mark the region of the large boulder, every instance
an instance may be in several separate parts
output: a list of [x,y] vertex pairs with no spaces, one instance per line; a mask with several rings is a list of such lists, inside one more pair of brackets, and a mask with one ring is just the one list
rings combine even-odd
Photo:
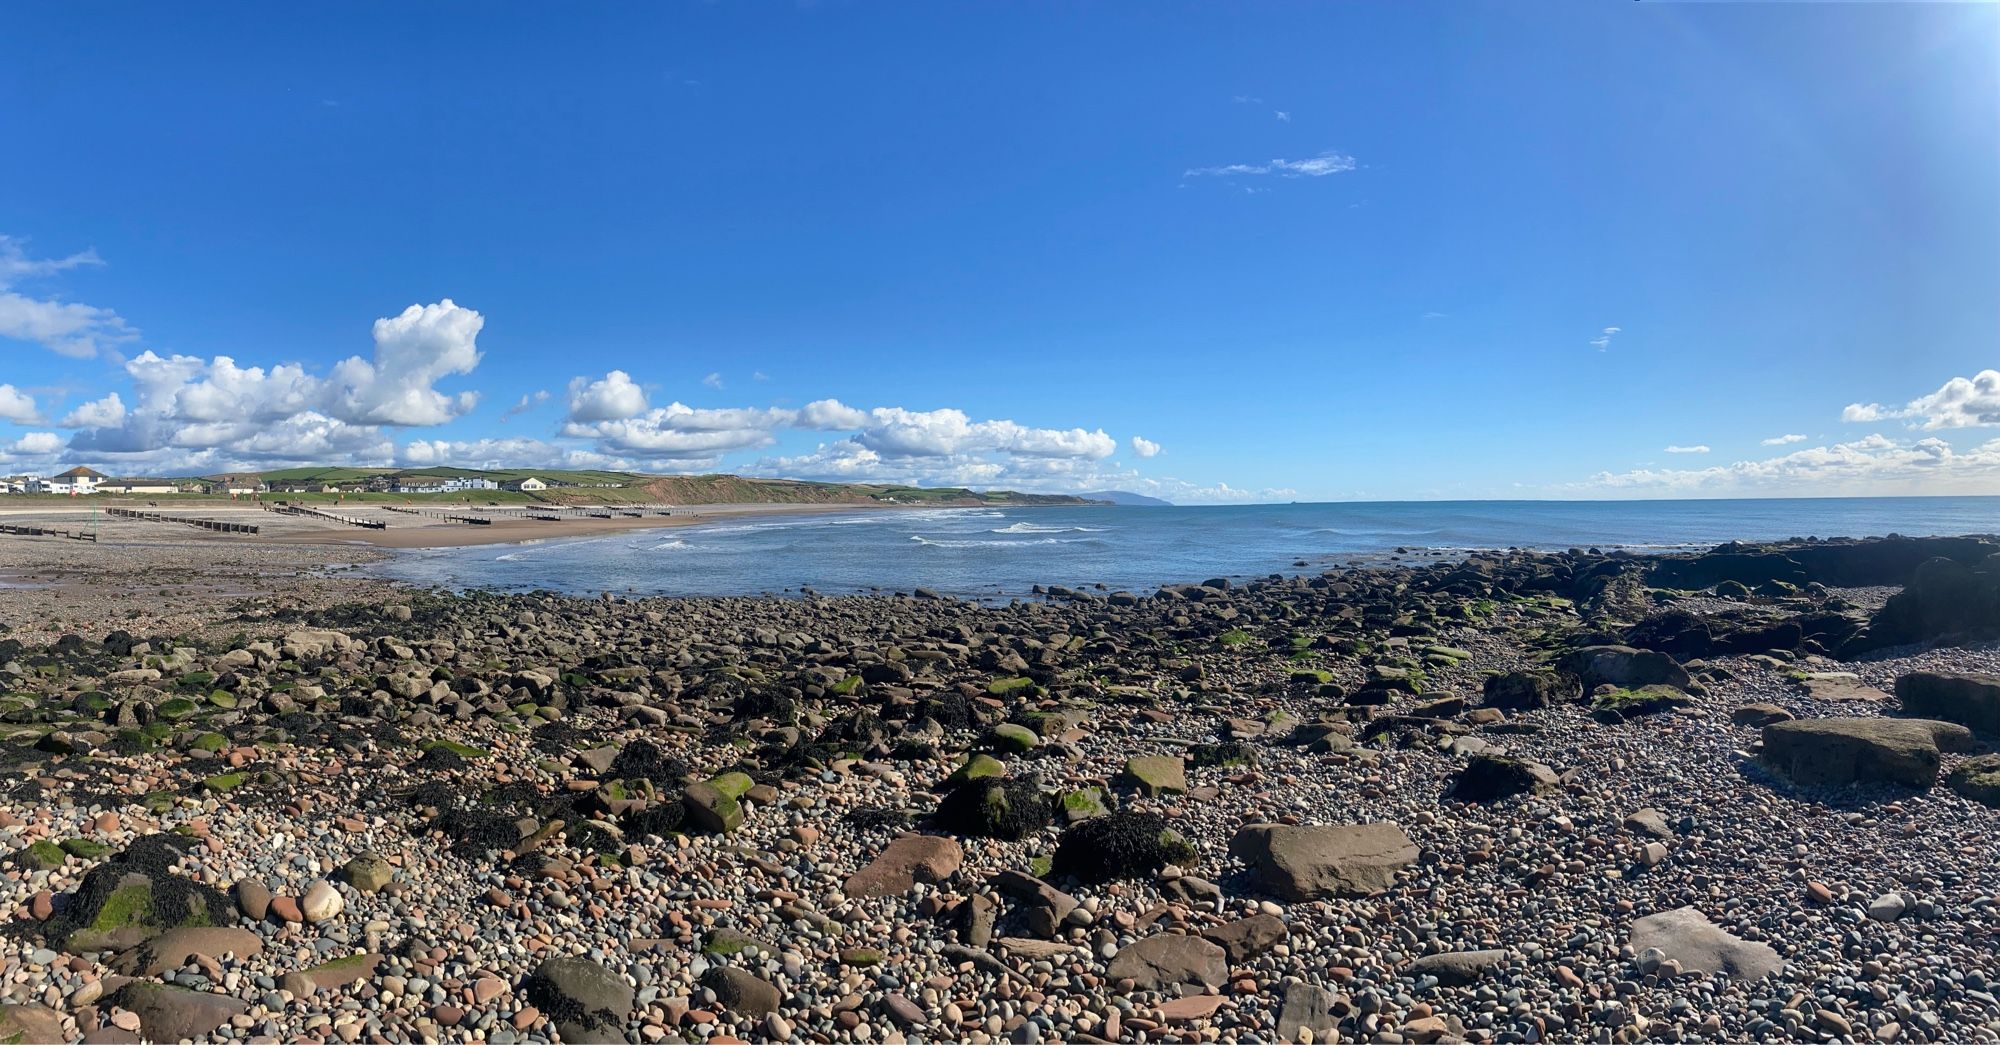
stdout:
[[2000,754],[1987,754],[1973,757],[1966,760],[1953,770],[1948,779],[1949,786],[1959,795],[1988,806],[2000,807]]
[[172,871],[191,840],[170,834],[155,834],[142,837],[86,874],[68,905],[62,908],[50,925],[50,940],[74,952],[98,950],[126,950],[169,929],[226,924],[234,920],[235,905],[218,890]]
[[1907,713],[1963,724],[1978,731],[2000,733],[2000,677],[1970,673],[1914,672],[1899,677],[1894,685],[1895,695]]
[[745,969],[719,965],[711,966],[702,979],[702,985],[714,992],[718,1001],[730,1011],[740,1015],[762,1017],[778,1011],[782,998],[778,988]]
[[1250,866],[1266,889],[1287,901],[1300,902],[1339,896],[1364,896],[1387,889],[1394,883],[1396,873],[1416,861],[1420,851],[1397,824],[1382,822],[1351,825],[1289,825],[1255,824],[1242,827],[1230,843],[1230,853]]
[[237,1016],[248,1012],[251,1003],[228,995],[197,991],[148,980],[137,980],[126,984],[108,999],[109,1006],[124,1008],[138,1016],[142,1033],[150,1041],[202,1040]]
[[1448,796],[1463,802],[1486,803],[1517,795],[1542,793],[1558,787],[1559,778],[1551,768],[1541,763],[1495,755],[1477,755],[1454,778]]
[[1616,645],[1601,645],[1580,648],[1564,655],[1558,662],[1559,668],[1580,678],[1586,691],[1606,684],[1625,689],[1636,689],[1654,685],[1664,685],[1686,690],[1690,688],[1692,681],[1685,669],[1670,656],[1660,652]]
[[959,783],[946,793],[934,815],[934,823],[940,828],[955,834],[1018,840],[1044,827],[1054,816],[1053,802],[1033,779],[1017,779],[982,776]]
[[238,927],[183,927],[168,930],[119,955],[110,965],[120,973],[129,976],[158,976],[181,968],[192,957],[198,955],[214,959],[230,954],[242,960],[262,954],[264,941],[257,934]]
[[1638,953],[1657,948],[1665,960],[1677,962],[1684,971],[1723,975],[1732,978],[1754,980],[1778,971],[1783,963],[1775,949],[1766,944],[1743,940],[1711,922],[1701,911],[1693,907],[1683,907],[1637,919],[1631,928],[1631,946]]
[[1106,975],[1114,982],[1130,978],[1140,990],[1160,990],[1177,985],[1193,987],[1219,987],[1228,981],[1228,956],[1222,946],[1198,936],[1162,934],[1145,938],[1119,950],[1108,965]]
[[1581,688],[1576,679],[1549,671],[1512,671],[1487,678],[1483,688],[1483,702],[1485,706],[1508,710],[1531,710],[1547,707],[1557,703],[1581,699]]
[[1918,567],[1903,591],[1891,597],[1871,619],[1867,628],[1841,649],[1842,656],[1848,657],[1886,647],[1944,641],[1976,641],[2000,636],[2000,555],[1993,555],[1972,566],[1944,556],[1932,559]]
[[963,849],[956,840],[936,836],[905,834],[894,839],[875,860],[845,881],[843,890],[847,896],[859,898],[903,895],[919,882],[934,884],[945,880],[957,871],[964,858]]
[[1859,782],[1884,782],[1928,789],[1937,782],[1941,751],[1963,751],[1971,748],[1971,733],[1956,723],[1920,719],[1858,718],[1816,718],[1778,722],[1763,728],[1764,760],[1797,783],[1812,785],[1838,785]]
[[584,958],[551,958],[540,964],[523,983],[524,996],[550,1018],[565,1041],[598,1041],[627,1040],[625,1025],[635,1002],[635,991],[622,975]]

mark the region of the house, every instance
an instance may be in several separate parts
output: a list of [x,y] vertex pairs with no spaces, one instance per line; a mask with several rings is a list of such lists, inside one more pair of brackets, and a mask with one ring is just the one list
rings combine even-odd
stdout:
[[29,492],[74,496],[92,495],[98,492],[98,485],[108,478],[104,474],[86,466],[78,466],[51,478],[35,480]]
[[137,495],[174,494],[180,491],[179,484],[168,480],[144,478],[120,478],[106,480],[98,484],[97,488],[100,493],[110,494]]
[[26,474],[12,476],[0,477],[0,494],[27,494],[40,482],[40,477],[33,474]]
[[515,480],[510,480],[502,484],[502,488],[512,491],[525,492],[536,492],[546,490],[549,484],[538,478],[530,476]]
[[267,487],[259,475],[252,473],[243,473],[213,476],[201,481],[204,492],[211,494],[226,494],[232,496],[248,495],[263,492]]

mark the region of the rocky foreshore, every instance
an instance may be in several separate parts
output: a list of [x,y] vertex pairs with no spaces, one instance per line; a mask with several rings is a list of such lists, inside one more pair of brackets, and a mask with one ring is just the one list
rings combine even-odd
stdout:
[[299,604],[271,595],[205,603],[210,619],[26,621],[0,639],[0,819],[12,921],[0,950],[0,1040],[968,1041],[1936,1041],[2000,1039],[2000,755],[2000,542],[1971,538],[1726,546],[1701,556],[1493,553],[1435,565],[1178,585],[1143,593],[1049,589],[1007,606],[913,596],[634,600],[328,589]]

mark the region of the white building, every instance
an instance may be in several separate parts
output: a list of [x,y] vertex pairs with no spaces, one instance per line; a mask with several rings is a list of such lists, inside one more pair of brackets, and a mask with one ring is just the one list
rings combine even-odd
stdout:
[[87,496],[99,492],[99,485],[109,477],[86,466],[79,466],[51,478],[32,480],[28,492],[72,496]]
[[522,492],[534,492],[547,490],[547,483],[533,476],[515,480],[511,480],[504,484],[505,489]]

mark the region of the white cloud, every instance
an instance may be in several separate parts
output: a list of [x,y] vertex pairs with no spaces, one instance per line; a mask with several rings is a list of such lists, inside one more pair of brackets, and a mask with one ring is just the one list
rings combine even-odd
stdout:
[[[675,402],[634,417],[604,419],[592,422],[573,419],[562,427],[562,436],[595,439],[602,450],[651,458],[679,459],[712,458],[724,453],[767,446],[775,441],[774,431],[789,424],[795,413],[779,409],[697,409]],[[614,371],[612,377],[626,376]]]
[[1774,458],[1742,461],[1700,469],[1644,469],[1618,473],[1606,472],[1565,489],[1620,493],[1651,493],[1665,495],[1779,495],[1858,496],[1902,494],[1993,493],[2000,481],[2000,438],[1962,452],[1935,436],[1904,444],[1877,433],[1860,440],[1798,450]]
[[1935,392],[1912,401],[1902,413],[1922,429],[1931,430],[2000,425],[2000,371],[1986,369],[1971,378],[1953,377]]
[[1163,452],[1160,444],[1136,435],[1130,441],[1133,453],[1140,458],[1152,458]]
[[752,373],[752,380],[759,382],[765,382],[770,380],[769,375],[760,370]]
[[824,399],[809,403],[801,410],[795,423],[796,427],[820,430],[848,430],[857,429],[867,424],[869,415],[866,411],[849,407],[835,399]]
[[9,453],[24,456],[47,456],[57,454],[64,446],[61,436],[51,432],[27,432],[6,447]]
[[21,281],[45,277],[71,269],[103,264],[92,250],[56,259],[29,259],[20,240],[0,234],[0,337],[34,342],[65,356],[90,359],[108,346],[133,340],[139,334],[112,310],[45,297],[30,296],[15,289]]
[[17,389],[11,384],[0,384],[0,420],[8,421],[20,424],[30,424],[39,423],[39,411],[33,396]]
[[531,438],[488,439],[469,440],[415,440],[403,445],[396,453],[397,462],[407,467],[448,466],[470,468],[547,468],[624,470],[633,466],[630,461],[572,447],[566,447]]
[[1291,114],[1286,111],[1275,111],[1274,116],[1280,122],[1289,123],[1292,119]]
[[1801,434],[1786,434],[1761,440],[1761,445],[1770,446],[1790,445],[1807,440],[1808,436]]
[[515,417],[537,408],[545,403],[551,398],[551,394],[546,390],[538,390],[522,396],[517,403],[502,413],[499,419],[503,423]]
[[1602,329],[1600,335],[1590,340],[1589,344],[1594,348],[1601,351],[1607,349],[1613,338],[1621,332],[1623,328],[1616,326],[1609,326]]
[[101,399],[81,404],[61,420],[60,424],[67,428],[93,428],[114,427],[122,423],[126,415],[126,408],[120,396],[114,391]]
[[1874,423],[1888,418],[1892,414],[1879,404],[1866,404],[1854,403],[1846,406],[1842,411],[1841,420],[1847,423]]
[[1665,448],[1665,452],[1671,454],[1706,454],[1712,451],[1708,445],[1693,445],[1689,446],[1671,445]]
[[724,381],[722,375],[718,372],[711,372],[703,378],[702,382],[704,385],[713,389],[720,390],[724,388]]
[[1352,157],[1338,152],[1328,151],[1310,159],[1298,160],[1274,159],[1265,163],[1247,164],[1243,163],[1186,169],[1183,177],[1274,176],[1288,178],[1315,178],[1353,171],[1358,166]]
[[336,365],[328,382],[336,403],[335,416],[352,423],[403,426],[439,425],[470,412],[477,403],[476,391],[449,396],[431,387],[444,377],[471,373],[481,358],[475,343],[485,319],[478,313],[445,299],[428,306],[411,305],[398,316],[379,319],[374,323],[375,357],[372,363],[355,356]]
[[570,381],[568,399],[571,422],[585,423],[627,419],[644,412],[648,405],[645,391],[623,370],[612,370],[604,378],[592,381],[579,377]]
[[132,404],[100,400],[76,411],[71,418],[87,428],[71,442],[77,451],[138,456],[171,449],[186,455],[221,449],[232,459],[258,462],[377,463],[393,457],[393,444],[381,431],[383,426],[414,427],[440,424],[463,415],[476,404],[476,393],[445,394],[432,386],[444,377],[471,372],[480,358],[474,340],[484,322],[478,313],[445,300],[430,306],[414,306],[375,323],[373,358],[351,357],[333,366],[326,377],[315,376],[299,365],[243,366],[230,357],[164,356],[148,350],[123,364],[136,398]]

